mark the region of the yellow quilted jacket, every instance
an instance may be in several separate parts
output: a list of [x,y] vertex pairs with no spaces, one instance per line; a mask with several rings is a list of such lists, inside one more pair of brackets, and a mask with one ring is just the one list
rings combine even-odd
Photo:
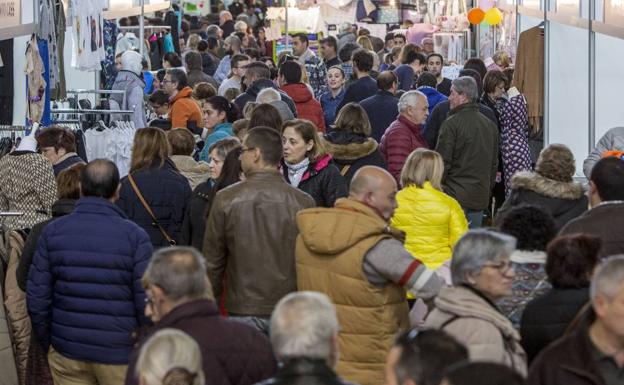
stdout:
[[422,189],[412,184],[399,191],[396,197],[398,205],[391,222],[393,227],[400,229],[406,233],[405,247],[413,256],[419,258],[429,269],[436,269],[451,258],[453,246],[468,229],[468,224],[462,209],[456,200],[444,193],[434,188],[429,182],[425,182]]

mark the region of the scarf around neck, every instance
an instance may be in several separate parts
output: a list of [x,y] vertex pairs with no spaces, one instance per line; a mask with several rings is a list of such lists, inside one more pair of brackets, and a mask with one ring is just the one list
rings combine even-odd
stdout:
[[300,183],[302,178],[310,163],[309,159],[306,157],[300,162],[296,164],[291,164],[287,162],[284,162],[288,170],[288,176],[290,183],[294,187],[298,187],[299,183]]

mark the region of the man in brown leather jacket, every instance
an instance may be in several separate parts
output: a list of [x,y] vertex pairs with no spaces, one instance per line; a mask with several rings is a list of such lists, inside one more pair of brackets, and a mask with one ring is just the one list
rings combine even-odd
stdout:
[[296,290],[295,253],[295,243],[298,233],[295,217],[300,210],[314,206],[314,200],[307,194],[287,184],[277,169],[282,155],[282,141],[279,132],[267,127],[256,127],[249,131],[244,141],[240,160],[246,180],[221,190],[215,197],[206,226],[203,251],[206,258],[208,275],[213,288],[215,298],[219,299],[225,291],[225,307],[230,315],[267,333],[269,318],[277,302],[285,295]]

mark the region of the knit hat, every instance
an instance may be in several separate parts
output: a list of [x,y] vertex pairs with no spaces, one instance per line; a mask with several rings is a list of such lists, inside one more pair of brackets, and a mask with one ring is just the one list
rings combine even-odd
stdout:
[[136,74],[136,75],[140,75],[142,71],[143,67],[142,62],[142,57],[137,51],[127,50],[122,54],[121,58],[122,70],[130,71]]

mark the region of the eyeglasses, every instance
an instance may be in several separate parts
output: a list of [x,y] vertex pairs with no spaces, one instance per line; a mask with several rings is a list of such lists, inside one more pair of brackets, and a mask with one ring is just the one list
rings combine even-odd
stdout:
[[487,263],[483,266],[493,268],[497,270],[502,274],[506,274],[511,270],[514,268],[513,264],[511,261],[507,260],[508,261],[503,261],[496,263]]
[[154,303],[152,298],[146,296],[145,300],[144,301],[146,307],[153,307],[153,305]]

